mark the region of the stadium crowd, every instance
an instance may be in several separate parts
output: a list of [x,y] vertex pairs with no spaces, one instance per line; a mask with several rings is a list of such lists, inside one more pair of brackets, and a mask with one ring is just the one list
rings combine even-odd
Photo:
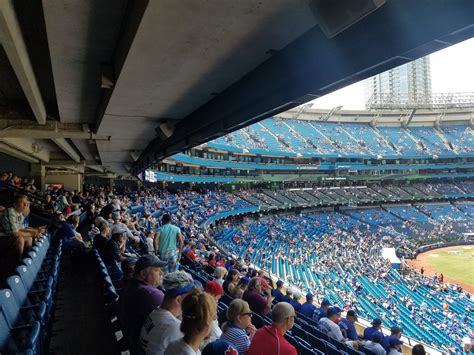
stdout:
[[[210,242],[201,226],[210,216],[251,204],[235,195],[217,191],[178,191],[174,193],[152,189],[119,194],[102,187],[88,186],[80,193],[54,189],[42,195],[37,191],[29,191],[13,177],[2,180],[2,189],[8,189],[8,184],[13,184],[26,193],[15,198],[12,207],[4,208],[2,213],[1,258],[6,270],[11,273],[31,244],[31,240],[45,232],[45,228],[28,228],[29,198],[43,198],[42,209],[49,214],[56,237],[62,239],[64,251],[79,259],[91,245],[105,263],[119,293],[119,317],[131,353],[165,354],[218,354],[232,348],[240,354],[258,354],[269,353],[296,354],[298,346],[294,337],[303,321],[313,324],[315,330],[345,346],[379,354],[399,354],[402,332],[437,347],[455,347],[472,326],[470,295],[454,285],[445,284],[437,278],[426,277],[412,270],[403,277],[393,270],[380,256],[380,246],[396,246],[409,250],[413,247],[406,236],[390,229],[396,216],[385,211],[365,210],[347,214],[328,212],[280,218],[272,217],[259,221],[245,220],[239,227],[223,223],[213,231],[215,240],[230,251],[225,253]],[[372,326],[359,336],[353,327],[358,315],[373,320]],[[77,231],[80,222],[92,224],[92,228],[86,236]],[[272,279],[265,276],[265,269],[280,278],[274,289]],[[391,328],[392,336],[384,336],[380,331],[381,324]],[[428,243],[432,234],[417,237]],[[228,300],[224,307],[221,298]],[[307,302],[300,302],[303,294]]]

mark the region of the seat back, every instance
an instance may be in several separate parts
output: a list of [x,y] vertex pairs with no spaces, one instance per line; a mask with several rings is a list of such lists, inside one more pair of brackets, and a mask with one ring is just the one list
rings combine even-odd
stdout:
[[7,279],[7,284],[11,291],[13,295],[13,297],[19,307],[24,306],[27,300],[27,291],[24,286],[19,276],[15,275],[13,275]]
[[12,349],[12,340],[10,336],[10,328],[6,319],[3,313],[1,311],[0,313],[0,353],[8,353],[13,350]]
[[21,279],[26,289],[31,289],[35,279],[30,269],[25,265],[21,265],[16,268],[16,272],[18,276],[20,276]]
[[32,250],[28,252],[28,257],[31,259],[34,266],[37,271],[40,270],[41,266],[41,262],[39,260],[37,253],[33,250]]
[[19,308],[16,302],[13,297],[13,293],[8,289],[0,290],[0,307],[3,318],[4,317],[9,328],[11,328],[18,325],[19,315]]

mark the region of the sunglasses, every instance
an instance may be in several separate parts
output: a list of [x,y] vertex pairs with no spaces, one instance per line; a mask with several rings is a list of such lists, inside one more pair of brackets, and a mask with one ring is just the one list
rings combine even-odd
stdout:
[[243,313],[241,314],[242,316],[249,315],[247,316],[252,317],[252,313],[250,312],[246,313]]

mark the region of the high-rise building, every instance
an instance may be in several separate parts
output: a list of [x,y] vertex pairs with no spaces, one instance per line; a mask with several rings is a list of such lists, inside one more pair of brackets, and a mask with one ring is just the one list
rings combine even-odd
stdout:
[[385,108],[412,107],[429,105],[431,97],[431,78],[430,61],[428,55],[409,63],[402,65],[365,80],[366,107],[369,108]]

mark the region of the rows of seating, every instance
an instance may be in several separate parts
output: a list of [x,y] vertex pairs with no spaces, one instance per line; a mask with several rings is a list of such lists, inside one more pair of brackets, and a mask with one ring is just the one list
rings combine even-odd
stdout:
[[[435,200],[451,198],[462,198],[474,196],[474,190],[473,186],[469,184],[443,183],[437,183],[433,185],[424,183],[415,183],[417,184],[400,186],[392,184],[383,185],[357,186],[350,186],[337,188],[331,187],[300,190],[283,190],[238,191],[234,194],[242,201],[246,201],[250,204],[263,209],[302,206],[313,206],[346,204],[383,203],[405,201],[424,200]],[[244,204],[240,203],[230,209]]]
[[[367,319],[382,317],[385,326],[403,325],[405,334],[440,348],[456,347],[462,337],[466,335],[466,328],[461,325],[465,310],[474,308],[474,302],[462,293],[437,289],[430,279],[414,277],[410,279],[403,278],[381,258],[381,247],[395,247],[401,250],[412,249],[421,244],[427,244],[443,236],[452,235],[448,221],[439,219],[443,211],[448,208],[451,215],[462,215],[464,221],[468,221],[472,231],[474,220],[461,209],[471,205],[463,204],[459,206],[449,205],[432,205],[395,207],[384,209],[347,210],[343,213],[333,212],[321,212],[298,216],[273,217],[239,226],[227,226],[214,234],[214,239],[231,253],[262,267],[270,269],[274,275],[285,281],[289,287],[295,287],[304,292],[318,293],[333,304],[344,305],[350,304],[363,317]],[[426,314],[419,309],[424,298],[433,299]],[[446,299],[450,304],[450,313],[443,313],[442,304]],[[467,324],[474,325],[474,321],[470,317]],[[405,296],[414,301],[411,305]],[[430,231],[425,225],[432,226]]]
[[[216,139],[212,143],[237,147],[248,150],[264,148],[267,152],[282,152],[322,154],[334,153],[347,154],[398,156],[406,154],[411,155],[431,155],[466,153],[474,152],[474,142],[471,127],[463,125],[446,126],[441,128],[429,127],[411,127],[407,128],[380,126],[374,127],[365,123],[345,123],[321,122],[287,119],[270,118],[258,123],[254,124],[245,129],[253,139],[238,131]],[[294,134],[287,134],[291,129]]]
[[52,241],[51,236],[47,235],[37,239],[26,257],[16,269],[16,274],[11,276],[7,280],[8,288],[0,290],[0,354],[42,354],[46,352],[51,334],[51,325],[55,310],[56,296],[61,257],[61,241]]
[[[364,354],[348,346],[343,343],[329,337],[323,332],[318,329],[317,323],[298,312],[295,320],[295,324],[292,330],[285,333],[285,338],[297,349],[298,354],[307,355],[320,355],[324,354],[341,355],[360,355]],[[213,271],[203,267],[189,259],[182,258],[182,269],[191,274],[195,280],[204,285],[209,281],[213,281],[213,274],[207,271]],[[230,295],[225,293],[218,303],[218,319],[221,325],[226,319],[226,310],[234,298]],[[271,325],[273,320],[268,316],[262,316],[252,311],[252,324],[258,329],[266,325]],[[365,354],[372,354],[368,350]]]

